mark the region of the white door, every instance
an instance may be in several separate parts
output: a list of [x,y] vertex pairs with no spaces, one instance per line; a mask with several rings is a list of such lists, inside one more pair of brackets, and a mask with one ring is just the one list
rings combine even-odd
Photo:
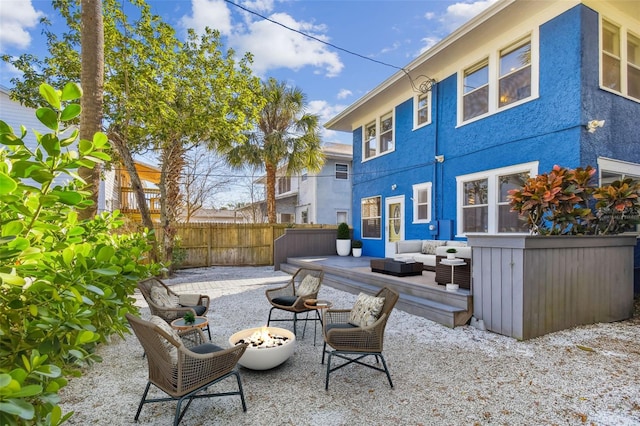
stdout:
[[395,242],[404,239],[404,196],[397,196],[395,197],[390,197],[385,199],[385,257],[394,257],[395,253]]

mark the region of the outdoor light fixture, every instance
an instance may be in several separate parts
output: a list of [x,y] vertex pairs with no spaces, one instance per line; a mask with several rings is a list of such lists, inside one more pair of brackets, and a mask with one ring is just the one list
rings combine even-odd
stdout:
[[397,186],[396,184],[392,184],[391,186],[391,190],[395,191],[397,187]]
[[589,133],[593,133],[597,130],[596,129],[600,127],[600,128],[604,126],[605,122],[605,120],[592,120],[587,123],[586,127]]
[[439,163],[443,163],[445,159],[444,156],[445,155],[436,155],[435,157],[435,161]]

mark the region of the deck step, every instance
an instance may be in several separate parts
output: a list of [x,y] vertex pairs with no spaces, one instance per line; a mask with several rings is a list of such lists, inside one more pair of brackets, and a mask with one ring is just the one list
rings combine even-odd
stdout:
[[299,268],[305,266],[321,267],[325,271],[323,284],[334,288],[356,294],[362,291],[369,294],[377,292],[381,287],[388,286],[399,292],[400,297],[397,303],[397,308],[409,313],[429,319],[451,328],[465,324],[470,319],[472,303],[470,294],[463,292],[453,294],[444,290],[434,282],[432,285],[423,285],[409,280],[366,271],[359,272],[356,268],[346,268],[322,263],[311,265],[303,260],[292,258],[279,266],[282,271],[293,274]]

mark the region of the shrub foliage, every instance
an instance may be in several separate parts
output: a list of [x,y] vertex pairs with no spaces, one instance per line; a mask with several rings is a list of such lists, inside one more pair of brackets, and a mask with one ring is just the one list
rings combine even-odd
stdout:
[[94,349],[115,334],[122,335],[128,331],[124,314],[137,311],[132,296],[138,279],[148,276],[155,266],[147,263],[145,257],[151,246],[148,233],[124,234],[116,232],[122,223],[118,212],[101,214],[90,220],[79,221],[77,211],[91,203],[82,189],[84,183],[76,173],[79,166],[92,167],[97,163],[109,161],[107,136],[99,132],[90,140],[78,140],[78,130],[67,125],[79,117],[81,89],[70,82],[61,91],[44,84],[40,86],[40,93],[49,105],[37,109],[36,116],[52,132],[45,134],[34,132],[38,144],[32,150],[25,144],[26,130],[23,125],[18,135],[4,121],[0,123],[0,424],[61,424],[73,413],[62,414],[58,402],[58,390],[66,385],[65,375],[80,374],[80,367],[99,360]]

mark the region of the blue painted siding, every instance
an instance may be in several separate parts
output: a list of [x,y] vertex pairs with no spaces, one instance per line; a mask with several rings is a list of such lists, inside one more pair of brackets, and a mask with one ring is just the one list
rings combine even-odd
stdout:
[[[432,219],[451,224],[455,232],[457,207],[456,176],[535,161],[539,161],[539,172],[546,172],[556,164],[571,167],[595,165],[598,155],[640,163],[640,133],[634,117],[640,116],[640,104],[599,88],[599,19],[597,13],[583,5],[579,5],[539,26],[539,98],[457,127],[457,75],[453,74],[439,82],[432,93],[432,124],[413,130],[413,98],[408,99],[395,107],[395,152],[362,163],[362,127],[353,131],[354,163],[353,209],[355,236],[360,239],[361,216],[360,199],[372,196],[381,196],[383,236],[378,240],[364,240],[364,255],[384,256],[384,206],[386,197],[405,195],[405,239],[435,238],[428,229],[428,224],[413,224],[412,185],[432,181]],[[606,119],[606,126],[594,133],[588,133],[585,128],[587,120]],[[444,155],[446,161],[440,164],[434,161],[435,155]],[[438,237],[449,238],[444,229]],[[390,188],[397,184],[395,191]]]

